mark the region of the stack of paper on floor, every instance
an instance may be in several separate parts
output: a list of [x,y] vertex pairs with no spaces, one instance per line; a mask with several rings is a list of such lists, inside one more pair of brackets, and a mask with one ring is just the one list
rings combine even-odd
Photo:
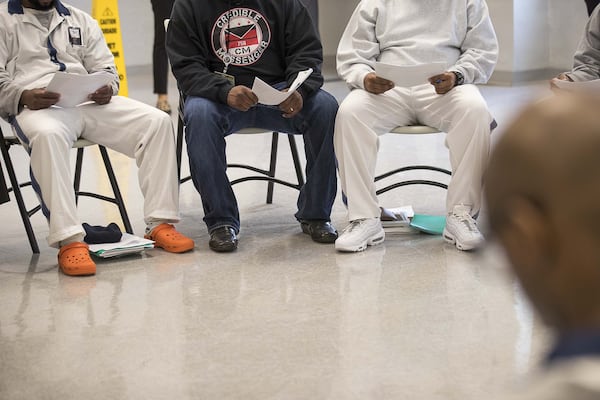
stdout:
[[154,241],[135,236],[124,232],[120,241],[113,243],[95,244],[89,245],[89,251],[94,255],[102,258],[106,258],[130,254],[135,254],[154,247]]
[[415,215],[412,206],[402,206],[404,207],[390,208],[381,208],[381,218],[382,225],[386,233],[413,233],[416,231],[410,226],[411,218]]

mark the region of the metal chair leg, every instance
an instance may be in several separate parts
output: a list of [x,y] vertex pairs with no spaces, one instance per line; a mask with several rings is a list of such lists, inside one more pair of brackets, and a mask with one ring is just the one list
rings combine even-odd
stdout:
[[84,147],[82,147],[77,149],[74,177],[74,186],[75,200],[76,206],[78,203],[79,196],[80,190],[80,185],[82,165],[83,159]]
[[[277,158],[278,144],[279,132],[273,132],[272,135],[271,151],[270,160],[270,164],[268,174],[269,177],[273,178],[275,177]],[[268,183],[266,204],[272,204],[273,199],[274,183],[273,181],[269,181]]]
[[32,252],[36,254],[40,253],[39,247],[30,221],[30,216],[24,202],[20,188],[8,150],[9,146],[3,138],[1,148],[3,159],[4,159],[7,171],[14,195],[17,203],[24,227],[26,231]]
[[123,198],[120,191],[109,156],[107,150],[104,146],[98,145],[104,164],[106,171],[108,177],[115,197],[115,201],[120,213],[125,229],[127,233],[133,234],[133,230],[125,207]]
[[80,185],[83,157],[85,147],[81,147],[77,149],[77,154],[74,178],[74,183],[75,199],[77,203],[80,196],[84,196],[91,197],[113,203],[118,207],[125,230],[128,233],[133,234],[133,231],[118,184],[107,150],[104,146],[98,145],[109,181],[110,182],[114,197],[109,197],[94,193],[80,191]]
[[297,178],[299,189],[305,184],[304,175],[299,156],[295,139],[294,135],[288,134],[288,138],[292,157]]

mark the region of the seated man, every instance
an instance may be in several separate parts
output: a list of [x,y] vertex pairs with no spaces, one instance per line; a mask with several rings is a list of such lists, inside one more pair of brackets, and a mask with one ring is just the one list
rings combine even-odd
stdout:
[[[144,211],[147,226],[146,237],[156,241],[155,246],[171,252],[181,252],[193,249],[193,241],[177,232],[171,223],[178,221],[178,187],[174,135],[171,120],[165,113],[134,100],[117,96],[119,80],[112,54],[107,46],[97,23],[87,14],[58,0],[11,0],[0,4],[0,116],[9,120],[20,139],[30,153],[32,182],[41,201],[43,211],[49,222],[49,245],[60,248],[58,259],[59,267],[66,275],[87,275],[96,273],[96,266],[89,256],[87,244],[83,243],[84,231],[78,219],[72,183],[69,152],[74,142],[81,137],[136,158],[142,190],[145,198]],[[80,75],[104,70],[114,76],[112,83],[99,89],[88,97],[93,102],[74,108],[53,107],[60,99],[60,95],[44,89],[58,70]]]
[[503,135],[494,148],[485,182],[485,189],[491,230],[504,249],[512,268],[529,298],[543,319],[557,334],[556,344],[540,372],[518,399],[571,400],[600,398],[600,204],[600,113],[600,100],[566,94],[549,98],[529,107]]
[[[474,84],[487,82],[494,68],[498,54],[498,45],[485,0],[451,0],[445,1],[401,0],[390,2],[379,0],[363,0],[357,7],[346,28],[338,48],[337,63],[338,74],[348,83],[352,90],[341,105],[337,116],[334,140],[342,190],[346,196],[350,224],[335,242],[336,250],[352,252],[365,250],[367,246],[383,243],[385,235],[379,219],[380,213],[374,180],[379,137],[395,127],[418,124],[429,125],[447,133],[446,142],[449,149],[453,175],[449,185],[446,203],[448,215],[443,238],[463,251],[476,248],[483,240],[474,220],[480,210],[482,173],[487,161],[490,143],[490,130],[493,119],[482,96]],[[410,87],[396,87],[393,82],[376,75],[374,68],[376,62],[405,66],[441,62],[448,66],[446,72],[429,78],[430,82]]]
[[592,14],[594,10],[600,2],[599,0],[585,0],[586,5],[588,13],[588,15],[592,16],[590,15]]
[[319,9],[318,0],[301,0],[302,4],[304,4],[308,11],[315,25],[317,31],[317,33],[319,29],[318,26],[318,22],[319,18],[318,17],[319,13],[318,11]]
[[600,6],[593,11],[593,12],[585,27],[584,33],[574,56],[573,70],[559,75],[551,81],[551,86],[556,89],[556,80],[561,80],[579,82],[600,79]]
[[[167,50],[178,85],[186,97],[184,112],[186,139],[192,179],[201,196],[204,210],[204,219],[210,234],[209,248],[218,252],[229,252],[237,249],[240,226],[238,205],[226,173],[225,136],[247,127],[254,127],[294,134],[303,134],[307,163],[307,180],[299,195],[297,216],[303,232],[309,234],[315,242],[334,243],[337,233],[330,223],[330,213],[337,189],[333,140],[333,127],[338,106],[334,97],[320,89],[323,82],[319,67],[322,61],[322,48],[310,17],[305,7],[297,0],[248,0],[243,2],[182,0],[175,3],[167,35]],[[313,72],[297,91],[277,106],[267,106],[259,103],[256,95],[251,89],[255,76],[281,90],[286,90],[300,72],[312,68]]]

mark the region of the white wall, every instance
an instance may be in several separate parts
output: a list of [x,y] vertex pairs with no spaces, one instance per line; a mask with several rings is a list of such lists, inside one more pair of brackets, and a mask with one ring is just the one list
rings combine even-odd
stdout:
[[488,5],[490,14],[498,39],[500,50],[500,56],[496,69],[506,71],[512,71],[514,64],[514,17],[513,19],[514,11],[513,1],[504,0],[488,0]]
[[584,2],[580,0],[569,1],[559,0],[487,0],[492,18],[500,42],[500,57],[493,80],[497,82],[509,83],[551,76],[558,71],[564,71],[571,67],[574,52],[587,20],[586,8]]
[[571,1],[557,0],[548,0],[549,4],[548,16],[550,45],[549,48],[549,63],[552,68],[564,70],[572,67],[572,57],[582,35],[587,21],[587,13],[582,0]]
[[[121,0],[118,2],[121,27],[126,66],[151,65],[152,61],[153,34],[153,14],[150,0]],[[91,13],[92,0],[64,0],[64,2],[70,4],[87,12]]]
[[347,22],[356,6],[360,0],[320,0],[319,7],[320,16],[319,25],[323,46],[324,56],[335,56],[337,50],[337,46]]
[[548,67],[549,61],[549,45],[548,2],[547,0],[526,0],[528,1],[517,0],[514,7],[514,50],[513,71],[523,71],[541,69]]

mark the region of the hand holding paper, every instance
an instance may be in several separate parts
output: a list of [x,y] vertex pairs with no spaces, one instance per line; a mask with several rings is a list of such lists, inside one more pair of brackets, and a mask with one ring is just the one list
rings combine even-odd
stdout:
[[284,101],[301,86],[301,85],[312,73],[314,69],[310,68],[309,69],[299,72],[297,77],[287,91],[280,91],[272,87],[257,77],[255,79],[252,88],[252,90],[258,98],[259,103],[267,105],[279,105]]
[[45,89],[37,88],[38,89],[24,90],[21,95],[20,104],[32,110],[36,110],[45,109],[50,107],[56,104],[60,99],[60,94],[49,91]]
[[90,101],[89,96],[102,87],[107,85],[115,78],[110,73],[102,71],[91,74],[83,75],[60,72],[55,73],[53,78],[46,88],[46,91],[60,94],[60,99],[56,105],[64,108],[73,107],[85,102]]
[[551,82],[556,88],[564,90],[577,91],[584,91],[590,93],[600,93],[600,79],[587,81],[581,81],[575,82],[568,80],[563,80],[555,78]]
[[375,63],[375,73],[379,76],[394,82],[396,86],[405,87],[409,87],[428,83],[428,78],[441,74],[446,71],[447,67],[446,63],[442,62],[438,62],[427,64],[422,64],[409,66],[395,65],[379,62]]

